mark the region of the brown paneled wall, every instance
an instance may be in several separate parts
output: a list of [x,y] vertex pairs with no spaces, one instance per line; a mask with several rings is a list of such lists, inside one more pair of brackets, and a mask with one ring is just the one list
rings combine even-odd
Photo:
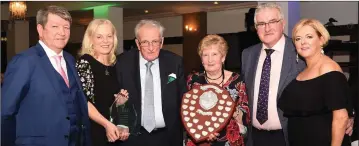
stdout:
[[[200,41],[207,33],[207,13],[205,12],[199,12],[195,13],[185,14],[183,16],[183,56],[185,72],[185,75],[194,70],[199,71],[199,70],[201,66],[201,61],[199,56],[197,52],[198,45]],[[187,25],[192,28],[197,30],[195,30],[189,31],[184,27]]]

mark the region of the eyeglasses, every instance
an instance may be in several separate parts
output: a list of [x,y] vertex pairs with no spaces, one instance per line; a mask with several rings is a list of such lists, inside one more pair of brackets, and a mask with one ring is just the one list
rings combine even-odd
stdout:
[[268,23],[268,26],[272,27],[276,24],[282,20],[283,19],[278,19],[280,20],[272,20],[266,23],[267,22],[260,22],[256,24],[256,28],[264,28]]
[[154,40],[151,42],[150,42],[146,40],[143,41],[139,41],[139,45],[142,47],[149,47],[151,43],[152,46],[157,47],[161,45],[162,44],[162,40]]

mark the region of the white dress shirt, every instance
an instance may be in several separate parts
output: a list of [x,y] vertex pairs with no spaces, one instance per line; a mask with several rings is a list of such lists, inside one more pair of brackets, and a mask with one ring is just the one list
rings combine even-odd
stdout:
[[[272,48],[267,47],[263,43],[262,48],[258,62],[257,67],[255,78],[254,89],[253,115],[252,119],[253,121],[253,126],[257,128],[258,129],[271,130],[275,130],[282,129],[279,118],[277,108],[277,96],[282,66],[285,43],[285,38],[283,34],[281,38]],[[268,105],[268,120],[262,125],[259,123],[256,117],[257,110],[257,106],[259,90],[260,81],[261,77],[263,64],[266,57],[266,53],[264,49],[271,49],[275,50],[271,55],[271,59],[270,82],[269,88]]]
[[69,81],[68,76],[66,64],[65,58],[63,56],[63,51],[62,51],[58,54],[54,51],[49,48],[40,40],[39,39],[39,44],[43,47],[45,52],[49,59],[52,65],[57,72],[61,72],[58,69],[55,58],[53,57],[56,56],[62,56],[61,63],[60,61],[61,66],[63,69],[66,75],[66,77]]
[[[165,123],[162,110],[162,106],[161,87],[161,80],[160,75],[159,62],[158,58],[151,62],[154,64],[150,67],[153,77],[154,97],[155,122],[156,124],[155,128],[161,128],[165,127]],[[144,59],[140,52],[139,62],[140,68],[141,92],[141,110],[144,111],[144,102],[145,94],[144,96],[145,90],[145,83],[146,71],[147,69],[146,64],[148,61]],[[143,118],[144,116],[142,111],[141,119],[142,119],[141,124],[143,127],[144,123]]]

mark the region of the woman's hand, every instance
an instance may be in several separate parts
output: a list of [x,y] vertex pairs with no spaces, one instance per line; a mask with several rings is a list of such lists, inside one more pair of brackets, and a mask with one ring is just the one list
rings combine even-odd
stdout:
[[237,111],[233,113],[233,117],[238,124],[243,124],[242,117],[243,119],[243,112],[240,110]]
[[346,128],[346,132],[345,133],[349,135],[350,136],[351,136],[353,132],[354,118],[355,117],[351,117],[350,119],[349,117]]
[[105,127],[106,131],[106,135],[108,139],[109,142],[114,142],[118,139],[119,139],[120,132],[118,128],[113,123],[109,122],[108,122]]
[[213,133],[215,134],[210,134],[208,139],[206,140],[210,142],[217,140],[217,136],[219,136],[219,133]]
[[114,95],[116,99],[115,98],[116,102],[116,105],[122,105],[127,102],[127,101],[129,97],[128,96],[129,92],[128,94],[127,90],[121,89],[119,93],[118,94],[114,94]]

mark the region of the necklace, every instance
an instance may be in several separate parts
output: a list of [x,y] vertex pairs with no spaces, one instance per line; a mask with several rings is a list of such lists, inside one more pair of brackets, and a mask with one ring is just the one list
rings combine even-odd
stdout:
[[108,70],[108,66],[106,66],[105,69],[105,75],[109,76],[110,74]]
[[223,70],[222,73],[218,78],[214,79],[213,79],[209,77],[208,76],[206,72],[204,71],[206,79],[215,80],[216,80],[223,76]]
[[221,77],[222,77],[222,81],[217,85],[221,85],[219,86],[223,87],[225,77],[224,74],[224,70],[222,67],[222,72],[221,76],[220,76],[216,79],[212,79],[207,76],[206,71],[205,74],[205,81],[206,79],[207,83],[211,83],[208,79],[212,80],[216,80],[220,78]]

